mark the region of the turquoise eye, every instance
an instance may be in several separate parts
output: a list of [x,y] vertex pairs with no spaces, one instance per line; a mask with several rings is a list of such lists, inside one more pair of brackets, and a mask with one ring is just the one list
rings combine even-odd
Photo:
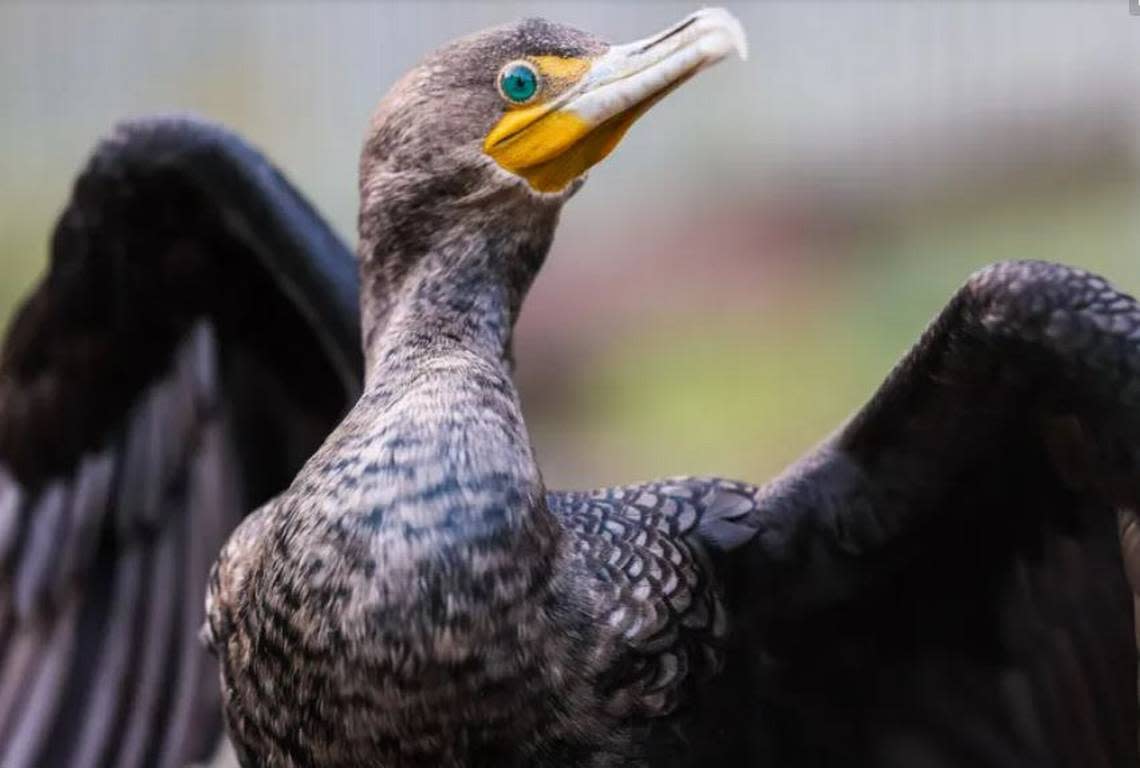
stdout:
[[532,66],[526,63],[517,62],[508,65],[503,69],[499,77],[499,87],[502,95],[511,102],[522,104],[533,98],[538,89],[538,75]]

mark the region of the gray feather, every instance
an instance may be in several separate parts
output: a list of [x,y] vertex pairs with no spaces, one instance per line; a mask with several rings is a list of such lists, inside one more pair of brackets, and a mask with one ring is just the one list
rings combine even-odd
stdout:
[[22,519],[23,489],[7,469],[0,464],[0,572],[10,571],[13,566],[11,562],[19,534]]
[[38,656],[35,666],[28,669],[33,679],[25,683],[25,692],[20,703],[15,729],[5,736],[3,750],[0,754],[0,764],[7,768],[36,768],[39,753],[50,734],[56,712],[61,705],[76,638],[75,633],[80,607],[78,599],[72,599],[62,606],[60,613],[52,625],[50,635],[46,637],[46,646]]
[[44,601],[49,592],[55,570],[55,551],[61,536],[66,534],[69,509],[68,486],[62,481],[55,481],[43,490],[32,508],[29,517],[30,530],[16,577],[15,590],[15,607],[18,615],[26,621],[44,606]]
[[112,504],[111,494],[114,471],[114,453],[108,451],[84,457],[79,467],[71,498],[66,530],[62,533],[55,565],[55,579],[52,591],[57,600],[62,599],[66,590],[82,577],[90,565],[98,545],[103,524]]

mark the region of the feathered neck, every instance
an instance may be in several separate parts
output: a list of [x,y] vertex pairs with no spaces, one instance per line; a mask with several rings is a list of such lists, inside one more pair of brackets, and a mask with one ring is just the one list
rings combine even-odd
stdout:
[[366,369],[366,386],[373,382],[384,360],[393,354],[393,347],[415,339],[415,344],[456,344],[487,358],[511,362],[511,333],[526,294],[550,247],[561,203],[539,199],[518,187],[494,184],[481,173],[456,173],[441,178],[405,172],[367,176],[361,188],[360,237],[358,251],[362,290],[362,331]]

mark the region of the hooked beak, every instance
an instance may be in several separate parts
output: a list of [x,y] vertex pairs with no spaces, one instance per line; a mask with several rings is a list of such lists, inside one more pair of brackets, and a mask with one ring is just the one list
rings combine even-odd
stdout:
[[534,189],[543,192],[559,192],[614,150],[631,124],[659,99],[693,75],[735,51],[742,59],[747,57],[745,34],[739,21],[723,8],[700,10],[658,34],[624,45],[613,46],[589,62],[576,82],[544,103],[507,112],[485,137],[484,150],[504,168],[526,179]]

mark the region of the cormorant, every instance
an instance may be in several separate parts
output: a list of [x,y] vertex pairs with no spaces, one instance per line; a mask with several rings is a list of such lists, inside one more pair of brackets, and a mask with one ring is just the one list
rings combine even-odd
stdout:
[[346,254],[313,212],[264,161],[220,129],[175,120],[129,126],[96,153],[56,231],[51,272],[15,322],[0,368],[0,547],[6,572],[0,699],[1,765],[176,764],[201,752],[214,724],[205,664],[187,639],[208,554],[245,509],[283,491],[245,518],[230,538],[210,576],[205,638],[219,656],[227,726],[244,766],[432,765],[1136,766],[1137,678],[1133,601],[1140,574],[1140,306],[1094,275],[1045,262],[1000,263],[971,277],[865,407],[808,455],[765,486],[692,476],[589,492],[551,492],[541,481],[511,379],[511,331],[525,293],[546,255],[561,206],[642,112],[671,88],[743,43],[728,13],[711,9],[638,43],[613,47],[579,31],[532,19],[445,46],[400,81],[379,106],[362,154],[359,259],[364,386],[357,400],[353,278]]

